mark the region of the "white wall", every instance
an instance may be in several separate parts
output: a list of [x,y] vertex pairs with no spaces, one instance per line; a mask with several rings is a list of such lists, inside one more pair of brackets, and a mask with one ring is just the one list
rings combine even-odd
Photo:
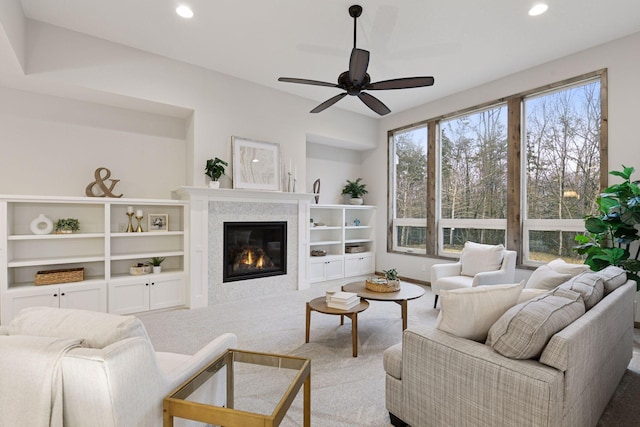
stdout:
[[87,185],[94,181],[94,171],[101,166],[111,170],[111,179],[119,179],[113,190],[114,195],[122,194],[126,197],[157,198],[170,198],[170,190],[185,184],[186,125],[185,119],[118,108],[10,89],[0,88],[0,138],[3,154],[0,158],[0,194],[14,194],[84,196]]
[[[307,186],[304,192],[313,193],[313,184],[316,179],[320,179],[320,191],[319,204],[343,204],[345,200],[341,193],[347,179],[354,180],[361,176],[362,153],[358,151],[330,146],[323,145],[307,142]],[[368,202],[366,194],[364,203]]]
[[[403,276],[429,281],[430,266],[440,260],[429,258],[387,253],[386,249],[387,212],[386,208],[387,194],[387,173],[377,173],[378,170],[386,170],[387,154],[387,131],[393,129],[528,90],[604,68],[608,68],[609,148],[609,170],[618,169],[622,163],[640,169],[640,149],[637,120],[640,91],[640,54],[640,32],[631,36],[554,61],[439,100],[410,110],[382,118],[379,123],[377,148],[365,154],[363,158],[363,173],[365,180],[374,191],[368,196],[378,205],[377,222],[377,233],[378,245],[376,269],[381,270],[396,267]],[[518,271],[518,279],[528,277],[529,271]]]
[[[128,97],[134,100],[146,100],[193,110],[192,122],[188,123],[185,152],[174,160],[180,163],[176,167],[185,169],[186,178],[183,185],[206,185],[207,180],[203,172],[205,160],[216,156],[231,162],[231,136],[240,136],[252,139],[280,143],[281,157],[294,160],[299,178],[298,191],[309,188],[306,182],[306,135],[311,134],[352,143],[356,146],[373,148],[376,143],[377,119],[341,110],[331,109],[315,116],[307,112],[315,106],[314,102],[228,76],[35,21],[27,20],[27,77],[23,79],[53,86],[65,85]],[[25,168],[16,175],[7,175],[0,170],[0,179],[25,179],[30,176]],[[55,165],[43,164],[42,174],[48,176],[60,171]],[[29,141],[35,151],[42,149],[45,142],[39,138]],[[141,197],[137,189],[129,197]],[[222,181],[223,186],[230,186],[230,181]],[[123,166],[129,167],[128,161],[123,160]],[[176,188],[164,188],[165,193]],[[50,194],[51,188],[42,189]]]

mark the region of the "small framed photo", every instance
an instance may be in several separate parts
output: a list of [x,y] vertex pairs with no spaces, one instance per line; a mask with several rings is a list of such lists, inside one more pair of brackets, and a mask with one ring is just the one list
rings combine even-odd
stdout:
[[148,214],[148,232],[164,232],[168,231],[168,214]]

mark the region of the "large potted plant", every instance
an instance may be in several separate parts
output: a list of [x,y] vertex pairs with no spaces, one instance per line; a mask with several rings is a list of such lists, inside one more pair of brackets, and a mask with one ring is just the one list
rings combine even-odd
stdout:
[[623,166],[623,171],[611,171],[609,174],[622,178],[624,182],[609,186],[596,199],[598,214],[585,217],[586,233],[576,236],[578,245],[573,248],[581,255],[586,255],[584,263],[590,266],[591,270],[598,271],[603,269],[610,265],[619,266],[627,272],[628,279],[636,281],[638,291],[640,291],[640,262],[638,258],[640,254],[640,246],[637,242],[632,249],[632,244],[640,239],[638,226],[640,225],[640,181],[630,181],[635,168]]
[[213,159],[208,159],[205,168],[205,173],[211,180],[209,184],[210,188],[219,188],[219,180],[222,175],[224,175],[225,169],[228,165],[228,163],[216,157]]
[[358,205],[363,203],[362,195],[369,193],[366,189],[366,184],[361,183],[362,178],[358,178],[354,181],[347,180],[347,184],[343,187],[342,191],[342,195],[350,195],[350,199],[349,203],[354,205]]

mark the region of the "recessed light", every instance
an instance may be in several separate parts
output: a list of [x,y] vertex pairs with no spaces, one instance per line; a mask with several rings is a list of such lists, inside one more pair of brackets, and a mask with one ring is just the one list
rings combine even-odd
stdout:
[[542,14],[547,11],[548,7],[548,5],[544,3],[535,3],[530,9],[528,13],[531,16],[537,16]]
[[184,5],[181,5],[176,8],[176,13],[180,16],[187,19],[193,17],[193,12],[188,6]]

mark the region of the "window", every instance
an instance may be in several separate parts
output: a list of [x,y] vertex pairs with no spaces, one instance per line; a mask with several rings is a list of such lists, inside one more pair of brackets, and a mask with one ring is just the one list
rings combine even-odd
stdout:
[[584,231],[583,216],[597,212],[594,199],[608,183],[607,89],[607,71],[603,69],[447,115],[428,119],[420,123],[389,132],[389,250],[430,255],[457,256],[466,240],[490,244],[503,244],[509,249],[518,251],[520,264],[535,266],[561,256],[565,261],[581,263],[582,259],[573,250],[576,235]]
[[390,171],[390,218],[392,218],[391,245],[392,250],[401,252],[425,254],[426,245],[427,177],[427,126],[419,126],[414,128],[397,131],[391,134],[389,147]]
[[507,196],[507,122],[506,105],[498,105],[490,108],[442,121],[440,125],[440,216],[438,228],[440,253],[460,252],[466,240],[482,243],[493,244],[505,243],[506,232]]
[[524,141],[526,148],[526,176],[523,233],[524,263],[544,263],[560,256],[569,262],[583,262],[572,249],[575,244],[575,236],[584,230],[583,216],[590,214],[595,214],[597,210],[595,199],[599,193],[601,116],[600,97],[600,80],[595,80],[533,96],[524,98]]

